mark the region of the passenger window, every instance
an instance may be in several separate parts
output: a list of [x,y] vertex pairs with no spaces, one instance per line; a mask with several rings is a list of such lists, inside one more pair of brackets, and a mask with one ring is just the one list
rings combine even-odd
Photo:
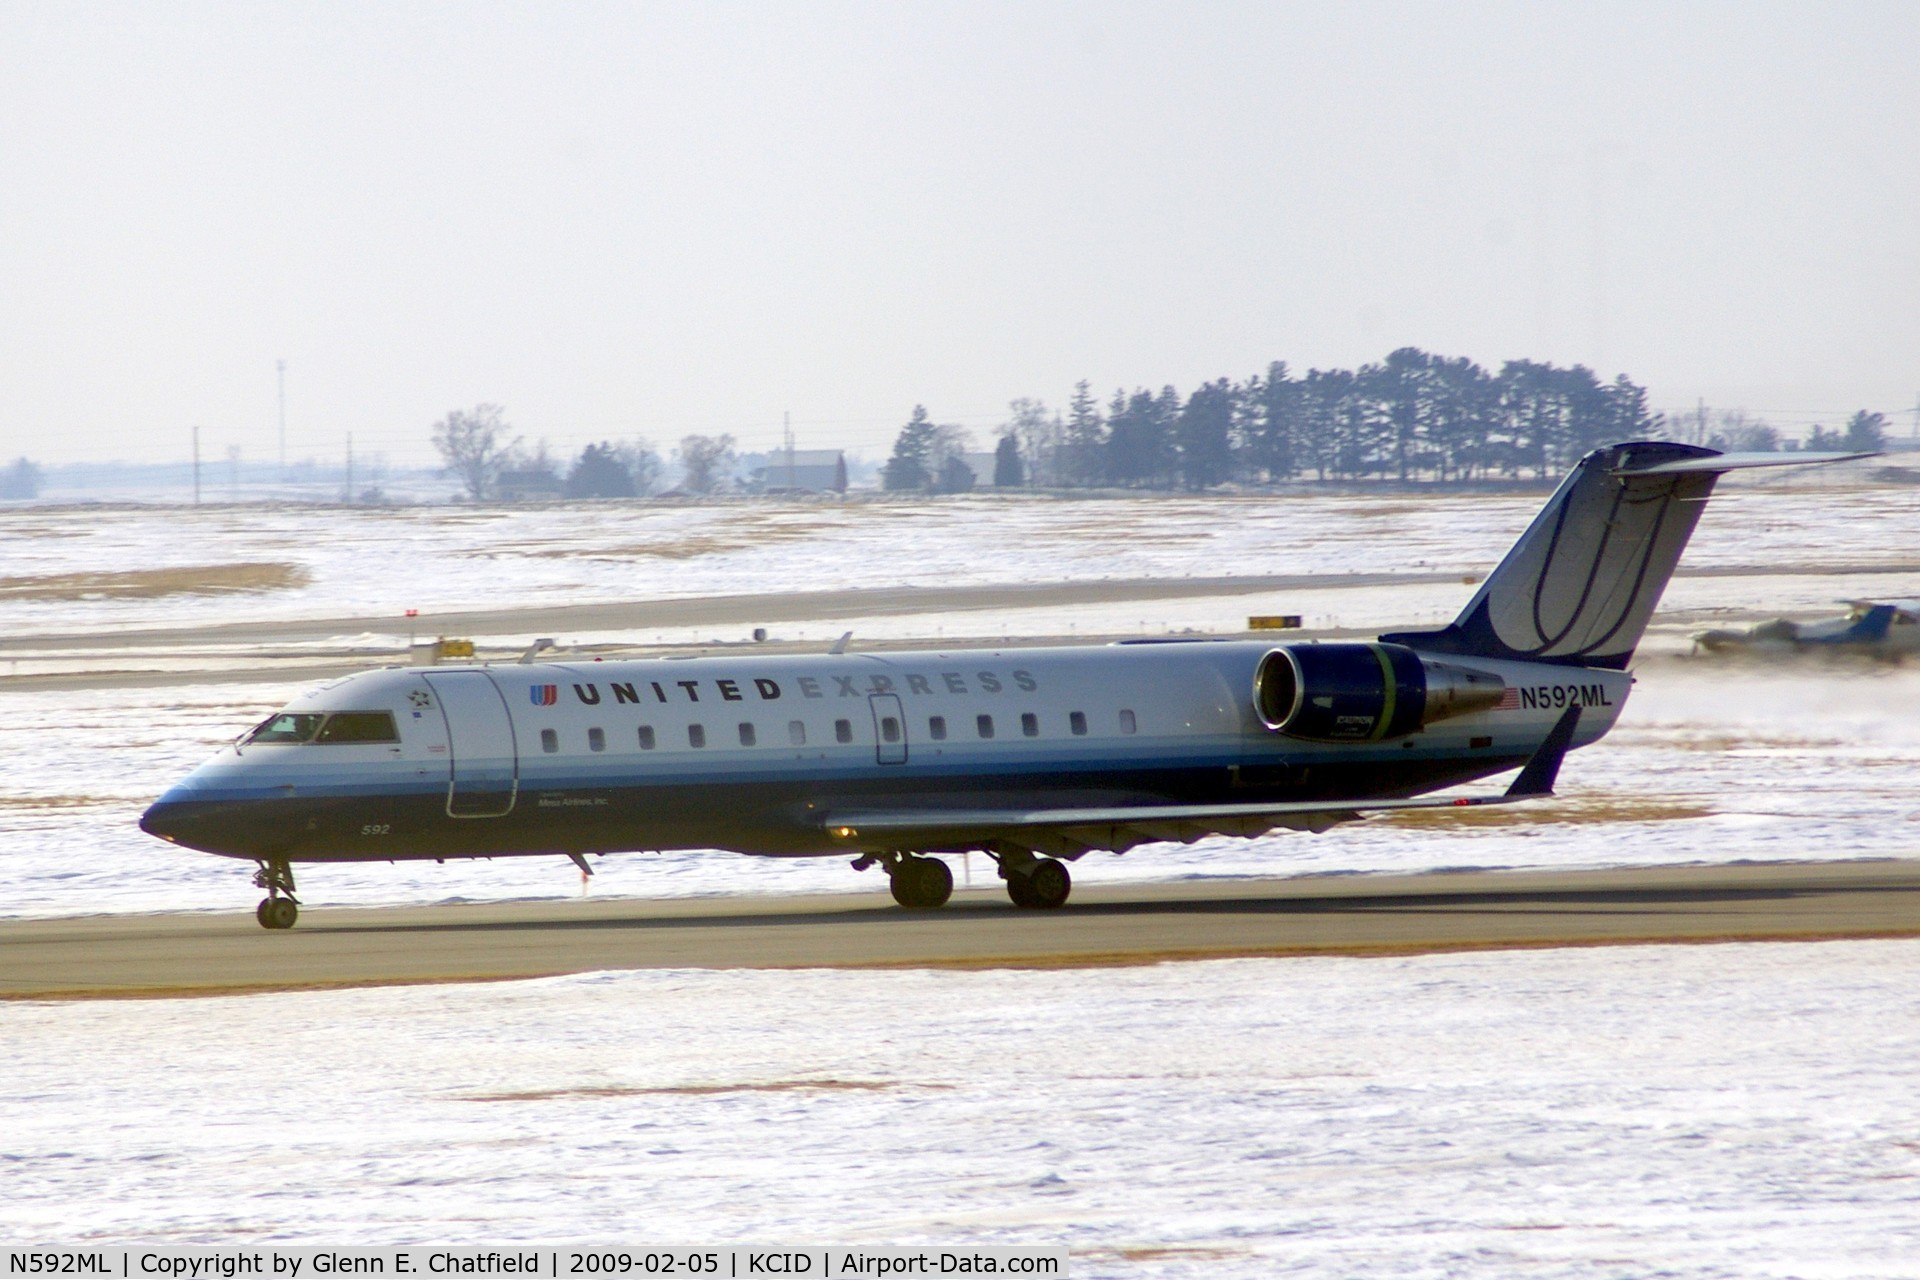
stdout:
[[750,747],[756,745],[757,738],[754,724],[747,722],[741,722],[738,727],[740,745]]
[[994,737],[994,726],[992,716],[988,714],[979,714],[976,721],[978,736],[983,739],[990,739]]
[[851,743],[853,739],[852,725],[850,720],[838,718],[835,722],[835,734],[837,742],[843,744]]
[[897,743],[900,739],[900,727],[897,719],[890,716],[881,718],[881,731],[883,740],[887,743]]
[[1077,736],[1084,736],[1088,733],[1086,714],[1081,711],[1072,711],[1069,720],[1071,732]]
[[382,712],[337,712],[332,715],[315,740],[322,743],[371,743],[399,741],[392,713]]
[[944,716],[934,716],[929,718],[929,735],[934,740],[945,740],[947,735],[947,726]]
[[1134,711],[1130,709],[1124,709],[1119,712],[1119,723],[1120,731],[1124,734],[1132,734],[1136,732],[1136,719]]
[[654,750],[656,745],[656,737],[654,728],[649,725],[641,725],[638,729],[638,740],[640,748],[644,750]]
[[273,716],[257,727],[247,739],[248,743],[304,743],[311,739],[320,726],[324,716],[318,714],[300,714],[284,713]]
[[1029,737],[1037,737],[1040,732],[1036,713],[1021,713],[1021,723],[1023,735]]
[[806,745],[806,733],[804,721],[794,720],[789,722],[789,734],[791,743],[797,746]]
[[559,749],[558,735],[555,729],[542,729],[540,734],[542,749],[544,753],[557,753]]
[[697,724],[691,724],[688,729],[689,745],[694,748],[703,748],[706,744],[706,738],[704,726]]
[[603,729],[598,727],[588,729],[588,744],[591,751],[596,752],[605,751],[605,735]]

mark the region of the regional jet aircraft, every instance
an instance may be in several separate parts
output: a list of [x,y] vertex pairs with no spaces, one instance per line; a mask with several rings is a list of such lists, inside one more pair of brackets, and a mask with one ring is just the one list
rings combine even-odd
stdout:
[[[288,929],[298,915],[292,863],[516,855],[570,856],[651,849],[716,848],[767,856],[851,855],[854,868],[883,867],[903,908],[944,906],[954,883],[943,855],[979,850],[995,862],[1017,907],[1059,908],[1070,894],[1068,863],[1093,850],[1121,852],[1147,842],[1326,828],[1375,811],[1506,802],[1550,793],[1563,752],[1605,735],[1631,689],[1628,663],[1718,476],[1738,468],[1837,460],[1851,455],[1728,455],[1677,443],[1647,442],[1607,446],[1583,458],[1451,626],[1383,635],[1374,643],[1168,642],[1069,647],[534,663],[369,671],[311,689],[166,792],[141,818],[145,831],[184,846],[259,863],[260,923]],[[1523,766],[1504,795],[1434,797],[1426,794]]]
[[1757,655],[1810,654],[1865,656],[1894,661],[1920,651],[1920,599],[1891,602],[1849,600],[1846,615],[1805,624],[1782,618],[1760,624],[1746,630],[1706,630],[1693,635],[1694,646],[1712,653],[1745,653]]

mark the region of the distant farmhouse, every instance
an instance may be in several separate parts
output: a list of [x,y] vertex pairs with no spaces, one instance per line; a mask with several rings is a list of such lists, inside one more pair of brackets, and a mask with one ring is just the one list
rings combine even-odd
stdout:
[[996,470],[997,454],[992,451],[979,452],[963,452],[957,455],[958,459],[974,476],[974,488],[987,489],[996,487]]
[[550,468],[503,470],[498,477],[495,488],[501,501],[511,502],[551,500],[564,496],[565,486],[561,478]]
[[844,450],[793,450],[779,449],[768,453],[765,465],[755,468],[750,475],[750,486],[761,493],[828,492],[844,493],[849,485]]

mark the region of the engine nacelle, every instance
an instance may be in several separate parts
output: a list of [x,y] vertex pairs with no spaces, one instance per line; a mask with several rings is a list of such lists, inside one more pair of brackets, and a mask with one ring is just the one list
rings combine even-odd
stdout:
[[1436,721],[1492,708],[1505,694],[1505,682],[1497,675],[1427,659],[1403,645],[1375,643],[1288,646],[1269,651],[1255,670],[1253,707],[1269,729],[1294,737],[1321,742],[1363,742],[1402,737]]

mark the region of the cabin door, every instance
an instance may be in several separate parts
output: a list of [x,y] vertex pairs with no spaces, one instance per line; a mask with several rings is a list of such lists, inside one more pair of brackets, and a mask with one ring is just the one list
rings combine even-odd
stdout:
[[451,760],[447,813],[456,818],[503,817],[513,809],[517,793],[517,746],[505,699],[491,677],[485,671],[448,671],[424,675],[439,701],[447,726]]
[[906,763],[908,758],[906,723],[900,698],[892,694],[870,695],[870,704],[876,734],[877,762],[882,765],[897,765]]

